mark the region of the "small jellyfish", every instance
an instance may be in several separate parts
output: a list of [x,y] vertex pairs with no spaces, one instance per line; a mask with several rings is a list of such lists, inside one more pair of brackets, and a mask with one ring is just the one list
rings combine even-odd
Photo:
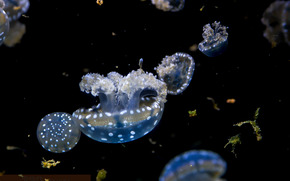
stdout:
[[182,10],[184,6],[185,0],[151,0],[152,4],[154,4],[155,5],[157,9],[161,10],[166,11],[176,12]]
[[176,53],[171,56],[166,56],[159,65],[159,66],[155,68],[159,77],[159,79],[165,82],[167,86],[168,94],[176,95],[182,93],[188,86],[189,85],[193,75],[195,68],[195,64],[194,60],[189,54],[183,53]]
[[106,77],[96,73],[89,73],[82,77],[82,81],[79,83],[82,92],[90,93],[94,96],[99,96],[100,104],[91,108],[87,109],[82,108],[77,110],[73,113],[73,117],[78,121],[81,131],[89,137],[97,141],[108,143],[122,143],[135,140],[149,133],[159,122],[162,116],[167,93],[166,84],[158,79],[151,73],[144,72],[141,68],[136,71],[130,72],[127,76],[123,76],[116,72],[110,72]]
[[226,169],[226,163],[218,154],[211,151],[200,150],[200,151],[195,150],[191,150],[179,155],[174,158],[166,165],[161,174],[158,181],[218,181],[221,176],[225,173]]
[[263,16],[261,20],[264,25],[266,26],[266,30],[264,32],[264,37],[271,43],[273,47],[282,42],[286,42],[290,47],[290,1],[275,1],[264,11]]
[[228,39],[227,41],[228,35],[227,30],[226,32],[227,27],[225,26],[220,25],[220,22],[214,21],[216,22],[212,23],[212,27],[211,28],[210,24],[206,24],[203,28],[203,32],[202,37],[205,39],[198,45],[198,49],[207,56],[210,57],[214,57],[222,54],[226,49],[228,44]]
[[38,140],[44,149],[45,149],[51,152],[57,153],[66,152],[70,150],[78,143],[80,136],[80,132],[79,127],[75,120],[74,120],[70,114],[62,112],[54,112],[56,113],[51,113],[42,118],[37,128],[37,136]]
[[27,12],[30,5],[30,4],[29,0],[4,0],[5,4],[5,8],[4,9],[7,13],[10,22],[18,20],[22,14]]
[[8,17],[5,11],[1,8],[0,9],[0,46],[3,43],[9,31],[9,24]]

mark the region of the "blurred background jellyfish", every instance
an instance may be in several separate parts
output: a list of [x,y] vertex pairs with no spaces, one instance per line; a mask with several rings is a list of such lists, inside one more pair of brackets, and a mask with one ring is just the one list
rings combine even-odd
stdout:
[[78,142],[80,138],[80,133],[79,127],[75,120],[74,120],[70,114],[62,112],[56,112],[48,114],[46,116],[42,118],[38,125],[37,130],[37,137],[39,142],[42,146],[45,149],[51,152],[58,153],[66,152],[72,149]]
[[1,46],[4,41],[9,31],[9,22],[8,17],[6,13],[3,8],[5,7],[5,5],[4,1],[0,0],[0,44]]
[[30,5],[29,0],[4,0],[5,2],[5,7],[4,9],[7,13],[9,19],[10,25],[10,29],[8,33],[4,42],[5,45],[9,47],[13,47],[14,46],[21,41],[22,36],[24,35],[26,31],[26,27],[25,24],[20,23],[18,20],[23,14],[27,12]]
[[166,56],[162,61],[160,65],[154,69],[157,71],[157,72],[159,79],[166,83],[167,87],[168,94],[171,94],[176,95],[181,93],[187,88],[191,81],[194,71],[195,67],[195,63],[193,58],[188,54],[184,53],[176,53],[171,56]]
[[4,0],[5,4],[5,8],[4,8],[7,13],[10,22],[18,20],[21,16],[22,14],[27,12],[30,5],[29,0]]
[[89,73],[82,77],[82,81],[79,83],[82,92],[90,93],[94,96],[99,96],[100,104],[91,108],[87,109],[82,108],[77,110],[73,113],[73,117],[77,120],[83,133],[94,140],[107,143],[122,143],[135,140],[147,134],[157,125],[161,118],[163,113],[164,105],[166,101],[167,89],[165,83],[159,80],[151,73],[144,72],[141,68],[136,71],[130,72],[127,76],[123,76],[116,72],[109,72],[106,77],[96,73]]
[[263,16],[261,20],[264,25],[266,26],[266,30],[264,32],[264,36],[272,45],[274,47],[278,44],[282,42],[283,42],[287,43],[290,47],[290,1],[275,1],[264,11]]
[[165,167],[162,172],[159,178],[159,181],[218,181],[221,176],[225,173],[226,169],[226,163],[218,154],[211,151],[199,150],[192,150],[181,154],[172,159]]
[[152,4],[154,4],[155,5],[157,9],[161,10],[166,11],[176,12],[182,10],[184,6],[185,0],[151,0]]
[[210,24],[206,24],[203,28],[203,32],[202,36],[204,40],[198,45],[198,49],[207,56],[210,57],[214,57],[220,55],[226,50],[228,43],[228,34],[226,30],[228,28],[225,26],[220,25],[220,22],[214,21],[216,22],[212,23],[212,28]]

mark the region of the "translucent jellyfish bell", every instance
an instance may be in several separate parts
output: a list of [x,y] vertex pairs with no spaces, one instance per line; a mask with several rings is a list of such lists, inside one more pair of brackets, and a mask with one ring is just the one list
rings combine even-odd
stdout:
[[158,181],[218,181],[221,176],[225,173],[226,169],[226,163],[218,154],[211,151],[200,150],[200,151],[195,150],[191,150],[179,155],[174,158],[166,165],[161,174]]
[[209,57],[214,57],[220,55],[226,50],[228,43],[228,34],[226,30],[228,28],[219,24],[221,23],[216,21],[213,23],[211,28],[210,24],[206,24],[203,28],[203,33],[202,35],[204,39],[201,43],[199,43],[198,47],[200,51]]
[[105,77],[96,73],[90,73],[84,76],[80,84],[81,91],[92,94],[94,96],[98,96],[100,101],[100,105],[87,109],[78,109],[73,113],[73,117],[76,118],[80,126],[81,131],[89,137],[97,141],[108,143],[122,143],[135,140],[145,135],[153,129],[157,125],[161,118],[166,100],[167,91],[165,83],[159,80],[151,73],[145,73],[141,68],[136,71],[133,71],[126,76],[123,76],[116,72],[111,72]]
[[8,17],[4,10],[1,7],[0,9],[0,45],[4,42],[5,38],[7,35],[9,31],[9,22]]
[[80,136],[80,132],[79,127],[75,120],[74,120],[70,114],[62,112],[56,112],[54,113],[48,114],[44,117],[41,120],[37,128],[37,137],[39,142],[42,146],[45,149],[51,152],[57,153],[66,152],[70,150],[78,143]]
[[266,26],[266,30],[264,32],[264,37],[268,39],[268,41],[274,45],[282,42],[286,42],[290,47],[290,1],[275,1],[264,11],[263,16],[261,20],[264,25]]
[[167,86],[168,93],[171,94],[176,95],[181,93],[187,88],[191,81],[195,68],[195,64],[194,60],[189,54],[183,53],[176,53],[171,56],[166,56],[162,61],[160,65],[154,69],[157,71],[157,72],[159,79],[165,82]]
[[151,0],[152,4],[153,4],[157,7],[156,8],[161,10],[166,11],[176,12],[182,10],[184,6],[185,0]]

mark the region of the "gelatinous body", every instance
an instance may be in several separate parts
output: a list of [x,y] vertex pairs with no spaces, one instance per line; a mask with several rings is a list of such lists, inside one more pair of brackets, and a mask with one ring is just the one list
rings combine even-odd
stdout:
[[160,178],[159,176],[159,181],[216,181],[220,179],[218,178],[225,173],[226,169],[226,162],[217,154],[213,152],[209,151],[201,150],[200,151],[194,150],[189,151],[177,156],[170,161],[165,167],[162,172]]
[[7,35],[9,31],[9,24],[8,17],[4,10],[1,7],[0,9],[0,45],[4,42],[5,38]]
[[126,76],[122,76],[116,72],[111,72],[105,77],[96,73],[83,76],[80,86],[81,90],[85,92],[90,93],[94,96],[98,96],[100,101],[100,105],[87,109],[79,109],[74,112],[73,116],[79,123],[81,131],[89,137],[100,142],[111,143],[121,143],[131,141],[140,138],[152,130],[158,123],[161,119],[166,99],[167,91],[165,83],[157,79],[150,73],[145,73],[141,68],[136,71],[133,71]]
[[160,80],[164,81],[166,83],[168,92],[170,94],[176,95],[182,93],[188,86],[192,78],[194,71],[195,67],[195,63],[193,58],[188,54],[184,53],[176,53],[171,56],[166,56],[159,65],[159,66],[155,68],[158,74]]
[[174,12],[182,10],[184,6],[185,0],[151,0],[152,4],[154,4],[158,10],[159,9],[165,11],[169,11]]
[[74,120],[70,114],[62,112],[56,112],[54,113],[48,114],[44,117],[41,120],[37,128],[37,136],[38,140],[44,149],[45,149],[51,152],[58,153],[65,152],[70,150],[78,143],[80,136],[80,132],[79,127],[75,120]]
[[20,18],[20,16],[24,13],[26,13],[30,5],[29,0],[4,0],[5,2],[5,6],[4,10],[5,10],[9,18],[9,21],[15,21]]
[[205,39],[200,43],[199,43],[198,47],[200,51],[209,57],[214,57],[219,55],[223,53],[226,49],[228,44],[228,39],[227,41],[228,35],[227,30],[226,32],[227,27],[220,25],[220,22],[216,22],[212,23],[212,27],[211,28],[210,24],[206,24],[203,28],[203,32],[202,37]]
[[21,39],[25,33],[26,32],[26,28],[25,24],[20,23],[19,21],[16,21],[10,24],[10,29],[5,39],[4,44],[8,47],[12,47],[16,45],[18,43],[20,43]]
[[264,25],[266,25],[266,29],[264,32],[264,37],[268,39],[268,41],[274,45],[279,44],[277,43],[286,42],[290,47],[290,1],[275,1],[266,9],[261,20]]

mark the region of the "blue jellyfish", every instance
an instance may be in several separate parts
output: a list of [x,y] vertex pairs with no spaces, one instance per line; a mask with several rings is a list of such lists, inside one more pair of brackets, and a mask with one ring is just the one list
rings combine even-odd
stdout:
[[182,10],[184,6],[185,0],[151,0],[152,4],[153,4],[157,7],[156,8],[161,10],[166,11],[176,12]]
[[[9,31],[9,24],[8,17],[4,10],[0,7],[0,45],[4,42],[5,38],[7,35]],[[1,5],[4,6],[4,4]]]
[[161,174],[158,181],[218,181],[221,176],[225,173],[226,169],[226,163],[218,154],[211,151],[199,150],[191,150],[179,155],[174,158],[166,165]]
[[66,152],[70,150],[78,143],[80,136],[80,132],[79,127],[75,120],[74,120],[70,114],[62,112],[56,112],[48,114],[44,117],[43,117],[38,125],[37,130],[37,137],[39,142],[42,146],[45,149],[51,152],[58,153]]
[[206,24],[203,28],[203,32],[202,36],[204,39],[198,46],[199,50],[207,56],[210,57],[214,57],[220,55],[226,50],[228,43],[228,34],[226,30],[228,28],[219,24],[221,23],[216,21],[213,23],[211,28],[210,24]]
[[275,1],[264,11],[263,16],[261,20],[264,25],[266,26],[266,30],[264,32],[264,37],[274,46],[279,43],[284,42],[288,44],[290,47],[290,1]]
[[159,79],[165,82],[167,86],[168,94],[176,95],[182,93],[188,86],[192,78],[194,71],[195,67],[195,63],[193,58],[188,54],[184,53],[176,53],[171,56],[166,56],[162,61],[160,65],[154,69],[157,71],[157,72]]
[[79,83],[82,92],[90,93],[94,96],[98,96],[100,103],[98,105],[88,109],[80,108],[73,113],[73,117],[78,121],[81,131],[89,137],[97,141],[108,143],[122,143],[135,140],[147,134],[157,125],[161,118],[163,113],[164,105],[166,101],[167,89],[165,83],[159,80],[151,73],[144,72],[141,68],[135,71],[130,72],[127,76],[123,76],[116,72],[111,72],[105,76],[95,73],[89,73],[82,77],[82,81]]
[[18,20],[22,14],[27,12],[30,5],[30,4],[29,0],[4,0],[5,4],[5,8],[4,9],[6,12],[9,18],[9,20],[10,22]]

